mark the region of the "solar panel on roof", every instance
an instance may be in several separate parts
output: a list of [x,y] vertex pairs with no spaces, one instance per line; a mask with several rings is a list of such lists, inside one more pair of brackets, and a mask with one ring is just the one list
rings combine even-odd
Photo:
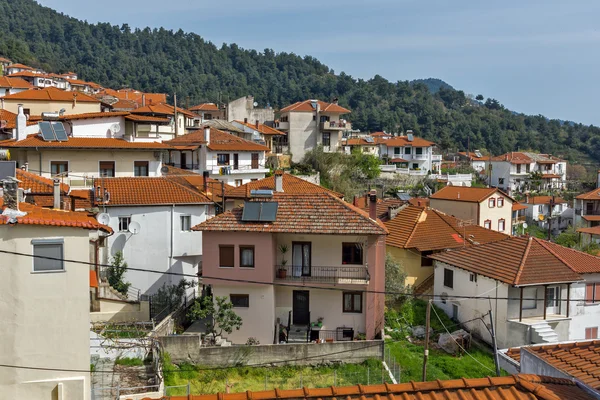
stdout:
[[260,203],[258,202],[245,202],[244,209],[243,207],[242,221],[259,221],[260,213]]
[[259,218],[260,221],[267,222],[273,222],[276,220],[276,216],[278,208],[278,203],[276,202],[263,202],[265,203],[260,203],[261,205],[261,212]]
[[68,137],[66,131],[62,122],[52,122],[51,125],[54,132],[55,136],[58,141],[68,141]]
[[372,137],[365,137],[365,141],[368,143],[374,143],[374,138]]
[[408,133],[407,136],[408,141],[412,142],[414,139],[414,135],[412,133]]
[[242,221],[263,222],[272,222],[276,220],[276,216],[278,208],[278,202],[245,202],[242,215]]
[[476,151],[474,152],[476,156],[477,157],[481,158],[482,157],[482,153],[478,150],[474,150]]
[[42,136],[45,141],[56,141],[56,137],[53,130],[51,124],[47,121],[43,121],[38,123],[39,128],[41,132]]

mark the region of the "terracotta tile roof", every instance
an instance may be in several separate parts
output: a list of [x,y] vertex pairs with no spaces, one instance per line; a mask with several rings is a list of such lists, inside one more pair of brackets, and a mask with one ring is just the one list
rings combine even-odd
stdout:
[[[50,209],[38,207],[27,203],[19,203],[19,210],[28,213],[22,217],[17,217],[17,224],[30,225],[52,226],[71,227],[76,227],[86,229],[100,229],[108,232],[112,232],[111,228],[101,224],[84,212],[76,212]],[[6,217],[0,216],[0,225],[8,225]]]
[[[19,181],[19,187],[25,190],[31,190],[32,194],[54,194],[54,184],[53,179],[43,177],[34,173],[20,169],[16,169],[16,177]],[[70,191],[69,185],[62,183],[60,185],[60,190],[62,194],[66,194]]]
[[131,100],[127,100],[119,99],[118,101],[112,104],[113,109],[119,109],[132,110],[137,109],[138,105],[135,101]]
[[[343,194],[338,193],[316,184],[312,183],[288,173],[283,173],[282,178],[283,188],[283,192],[289,194],[329,193],[339,198],[343,198]],[[231,198],[250,198],[252,190],[275,190],[275,176],[265,178],[244,184],[234,188],[227,193],[227,196]]]
[[581,194],[575,197],[576,199],[593,200],[600,200],[600,189],[597,188],[589,192]]
[[349,400],[377,400],[381,399],[424,400],[532,400],[589,400],[593,397],[577,386],[575,382],[565,379],[533,375],[520,374],[511,376],[448,380],[439,380],[427,382],[411,382],[396,384],[354,385],[356,386],[293,389],[287,390],[276,389],[258,392],[224,393],[165,397],[165,400],[277,400],[283,399],[328,400],[340,399]]
[[[210,128],[210,142],[207,146],[208,150],[217,151],[267,151],[270,149],[263,145],[253,142],[214,128]],[[169,141],[164,142],[170,145],[200,145],[206,143],[204,140],[204,129],[197,130],[198,131],[183,135]]]
[[466,202],[474,202],[479,203],[483,201],[494,194],[499,193],[509,198],[515,202],[517,202],[499,189],[495,188],[482,188],[470,187],[450,186],[446,186],[430,196],[430,199],[448,200]]
[[457,153],[469,159],[469,160],[474,161],[485,161],[489,160],[490,157],[488,156],[482,156],[480,157],[475,154],[477,153],[472,152],[468,152],[464,151],[466,152],[459,152]]
[[255,124],[247,123],[246,123],[242,121],[234,121],[236,122],[247,127],[257,131],[263,134],[264,135],[285,135],[287,134],[283,132],[271,127],[264,124],[259,123],[257,128]]
[[69,121],[72,120],[90,119],[101,118],[117,117],[126,116],[130,114],[127,112],[95,112],[91,113],[86,113],[78,114],[64,115],[58,119],[63,120]]
[[572,270],[580,274],[593,273],[600,273],[600,257],[599,257],[551,242],[543,241],[542,245],[568,265]]
[[[407,202],[399,199],[391,198],[383,198],[385,199],[377,198],[376,211],[377,218],[383,222],[386,222],[390,220],[389,215],[389,208],[397,208],[401,206]],[[361,197],[355,198],[354,205],[367,213],[370,211],[368,198],[366,195]]]
[[429,198],[420,198],[416,197],[418,198],[410,198],[408,202],[412,205],[418,207],[428,207],[430,202]]
[[373,132],[375,133],[371,133],[368,135],[375,137],[389,137],[393,136],[389,133],[383,132]]
[[163,143],[151,142],[129,142],[123,139],[109,138],[89,138],[75,137],[63,142],[58,142],[54,141],[50,142],[44,141],[39,135],[30,135],[26,138],[19,141],[9,140],[0,142],[2,147],[23,148],[51,148],[74,149],[113,149],[136,150],[165,150],[171,147]]
[[28,70],[29,71],[22,71],[14,73],[7,75],[8,77],[17,78],[24,78],[22,77],[31,78],[53,78],[52,76],[45,74],[36,73],[32,71]]
[[125,117],[126,120],[135,122],[150,123],[170,123],[171,120],[167,118],[156,117],[144,115],[140,115],[132,114],[128,113]]
[[8,59],[3,57],[0,57],[0,62],[6,63],[10,63],[12,61]]
[[556,174],[543,174],[542,177],[542,179],[549,179],[560,178],[563,176]]
[[547,154],[543,154],[527,152],[510,152],[492,158],[492,161],[505,161],[509,162],[513,164],[530,164],[534,162],[544,164],[553,164],[562,160],[556,157]]
[[593,235],[600,235],[600,225],[597,225],[597,226],[586,228],[581,228],[577,229],[577,232]]
[[2,109],[0,109],[0,121],[6,121],[7,126],[4,128],[9,129],[13,129],[16,123],[17,114],[15,114],[9,111]]
[[144,97],[145,97],[146,105],[151,104],[159,104],[167,102],[166,94],[162,93],[146,93],[136,90],[128,88],[130,89],[121,89],[116,91],[111,89],[105,89],[106,93],[115,97],[122,100],[131,100],[135,102],[141,106]]
[[32,70],[35,68],[19,63],[15,63],[8,66],[10,68],[14,68],[25,69]]
[[[167,115],[174,116],[174,106],[162,103],[156,104],[148,104],[145,106],[137,108],[130,112],[137,114],[150,114]],[[199,117],[195,114],[179,107],[177,107],[177,112],[186,116],[190,118],[197,118]]]
[[202,204],[213,203],[205,195],[199,192],[165,177],[119,177],[113,178],[96,179],[93,187],[102,186],[110,195],[110,199],[105,206],[155,205],[164,204]]
[[382,223],[371,220],[365,212],[328,193],[296,194],[274,193],[273,197],[268,199],[256,199],[251,201],[269,201],[279,203],[275,222],[264,222],[242,221],[243,206],[221,214],[194,227],[193,230],[201,231],[234,232],[300,233],[309,234],[339,234],[362,235],[384,235],[388,232]]
[[387,140],[381,137],[372,137],[373,141],[372,142],[368,142],[363,138],[349,138],[344,140],[344,145],[351,146],[373,146],[381,143],[385,143],[386,141]]
[[214,103],[203,103],[191,107],[190,106],[189,111],[219,111],[219,110],[218,106]]
[[[304,100],[306,101],[297,102],[284,108],[280,110],[280,113],[295,112],[313,112],[317,111],[313,108],[312,104],[315,100]],[[336,104],[324,102],[324,101],[317,100],[315,101],[319,104],[320,112],[338,113],[341,114],[350,113],[351,111],[347,109]]]
[[0,87],[5,88],[24,88],[28,89],[33,87],[30,83],[25,80],[18,77],[14,77],[0,76]]
[[577,273],[562,259],[557,256],[554,251],[550,250],[545,241],[531,237],[511,237],[497,242],[489,243],[458,250],[453,250],[432,255],[431,258],[515,286],[535,284],[543,284],[581,281],[582,277]]
[[529,208],[524,204],[515,202],[512,206],[512,211],[516,211],[523,210]]
[[[429,251],[458,248],[480,243],[496,242],[505,240],[510,236],[476,225],[472,225],[464,227],[460,226],[460,220],[437,210],[408,205],[397,213],[396,217],[385,223],[390,233],[386,240],[386,244],[390,246],[409,249],[414,248],[420,251]],[[466,243],[464,239],[465,234],[468,239]]]
[[40,89],[36,88],[13,94],[4,96],[4,100],[44,101],[73,102],[74,98],[78,102],[83,102],[100,103],[100,100],[82,93],[70,91],[66,91],[52,87]]
[[401,147],[405,146],[422,147],[429,147],[435,145],[435,143],[415,136],[412,141],[409,141],[407,136],[396,136],[382,142],[385,145],[389,147]]
[[180,184],[186,186],[190,186],[195,190],[201,192],[213,201],[222,201],[223,191],[229,198],[229,192],[238,188],[215,179],[208,178],[206,186],[206,191],[204,191],[204,179],[202,175],[191,171],[171,166],[166,166],[166,173],[163,173],[163,176]]
[[[522,203],[535,205],[544,204],[550,204],[551,201],[553,197],[551,196],[531,196],[524,202]],[[562,198],[558,197],[554,197],[554,204],[564,204],[568,202]]]
[[585,215],[581,216],[584,220],[589,221],[600,221],[600,215]]
[[600,340],[592,340],[567,343],[562,343],[534,346],[526,346],[519,348],[509,348],[506,354],[520,363],[521,351],[523,350],[535,355],[560,371],[577,379],[595,390],[600,391]]

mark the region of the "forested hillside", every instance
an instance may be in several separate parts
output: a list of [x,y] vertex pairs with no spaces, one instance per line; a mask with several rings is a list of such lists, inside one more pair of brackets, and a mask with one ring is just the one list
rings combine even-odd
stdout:
[[476,101],[440,81],[435,80],[390,82],[378,75],[369,80],[356,79],[343,73],[337,74],[314,58],[265,50],[261,52],[242,49],[233,44],[218,48],[195,34],[161,29],[132,29],[126,25],[90,24],[58,13],[31,0],[0,0],[0,55],[54,72],[77,71],[82,79],[94,81],[111,88],[128,86],[147,91],[177,93],[180,99],[189,98],[191,103],[221,98],[225,100],[248,94],[254,95],[258,102],[278,107],[306,98],[332,99],[337,96],[341,104],[354,110],[350,118],[356,128],[373,131],[377,130],[398,131],[412,129],[419,135],[437,142],[442,148],[464,150],[470,140],[471,149],[486,149],[495,154],[518,149],[546,152],[565,157],[571,161],[600,162],[600,129],[577,124],[563,125],[559,120],[548,120],[542,116],[518,115],[506,109],[496,100]]

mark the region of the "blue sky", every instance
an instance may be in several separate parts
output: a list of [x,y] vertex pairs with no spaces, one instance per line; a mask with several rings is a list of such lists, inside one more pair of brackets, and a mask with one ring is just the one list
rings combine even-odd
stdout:
[[235,42],[242,47],[260,50],[267,48],[315,57],[336,71],[367,79],[377,74],[393,81],[432,77],[439,78],[466,92],[495,98],[512,110],[590,124],[600,125],[598,94],[600,90],[600,3],[596,0],[538,0],[489,2],[458,0],[330,0],[326,1],[246,0],[212,1],[198,0],[105,0],[98,2],[75,0],[39,0],[42,4],[74,17],[93,22],[127,23],[133,27],[161,27],[194,32],[216,44]]

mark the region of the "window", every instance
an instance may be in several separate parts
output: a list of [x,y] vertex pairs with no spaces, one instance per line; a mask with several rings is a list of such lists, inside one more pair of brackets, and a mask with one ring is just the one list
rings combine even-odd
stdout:
[[419,165],[417,163],[413,163],[412,165],[412,169],[415,170],[419,168]]
[[521,164],[517,164],[516,167],[516,173],[521,173]]
[[505,220],[503,219],[499,219],[498,222],[498,230],[499,232],[503,232],[505,229]]
[[363,251],[361,243],[342,243],[342,264],[350,264],[363,265]]
[[251,181],[252,182],[258,181],[258,178],[254,178],[250,179]]
[[180,216],[181,231],[191,231],[191,216],[189,215],[184,215]]
[[251,153],[251,168],[254,169],[258,169],[259,167],[259,153]]
[[587,283],[586,286],[585,299],[585,303],[588,304],[592,304],[600,302],[600,283]]
[[235,186],[241,186],[243,184],[243,180],[241,179],[235,179]]
[[471,273],[470,274],[470,282],[475,282],[476,284],[477,280],[477,274]]
[[362,313],[362,292],[343,292],[343,312],[348,313]]
[[228,165],[229,165],[230,159],[230,155],[228,154],[217,154],[217,163],[219,166]]
[[494,208],[496,204],[496,202],[495,198],[491,198],[488,200],[488,204],[489,208]]
[[99,172],[101,177],[114,177],[115,175],[115,162],[113,161],[100,161],[99,164]]
[[249,295],[247,294],[230,294],[230,300],[234,308],[249,308]]
[[63,256],[63,246],[64,242],[63,239],[46,239],[42,240],[32,240],[34,258],[33,259],[33,272],[64,271]]
[[204,119],[207,120],[211,120],[212,118],[212,114],[208,113],[205,113],[204,115]]
[[498,198],[497,201],[497,207],[503,207],[504,203],[504,198]]
[[316,114],[313,114],[313,121],[316,121]]
[[526,164],[526,172],[529,173],[530,173],[531,166],[530,164]]
[[219,245],[219,266],[222,268],[234,268],[234,245]]
[[282,117],[280,118],[280,122],[287,122],[289,121],[289,117],[287,116]]
[[418,155],[422,155],[423,153],[423,148],[419,147],[416,147],[415,150],[415,154]]
[[435,261],[427,256],[434,254],[433,253],[433,251],[424,251],[422,252],[421,253],[421,267],[429,267],[433,266],[433,261]]
[[31,115],[30,109],[28,108],[24,108],[23,111],[24,115],[29,116]]
[[444,271],[444,286],[448,287],[449,288],[453,288],[453,275],[454,271],[450,269],[445,268]]
[[404,150],[404,154],[406,155],[410,155],[411,153],[411,147],[405,147]]
[[585,328],[585,339],[598,339],[598,327],[587,327],[589,328]]
[[119,226],[119,231],[122,232],[128,231],[130,223],[131,223],[131,216],[120,216],[119,218],[118,216]]
[[452,319],[455,319],[453,320],[458,321],[459,314],[459,310],[458,305],[454,304],[452,304]]
[[330,134],[329,132],[325,132],[322,134],[322,138],[323,146],[330,146]]
[[491,220],[485,220],[484,223],[484,228],[489,229],[491,229]]
[[241,246],[239,247],[240,255],[240,267],[249,268],[254,268],[255,266],[254,253],[255,255],[254,246]]
[[535,288],[524,288],[523,293],[523,309],[536,309],[537,307],[537,288],[533,287]]
[[63,176],[68,176],[68,161],[51,161],[50,163],[51,171],[51,175],[54,176],[61,174]]
[[402,149],[399,147],[394,147],[394,155],[399,155],[401,154],[400,150]]
[[147,161],[134,161],[134,176],[149,176],[149,162]]
[[500,185],[504,185],[504,178],[498,178],[498,184]]

